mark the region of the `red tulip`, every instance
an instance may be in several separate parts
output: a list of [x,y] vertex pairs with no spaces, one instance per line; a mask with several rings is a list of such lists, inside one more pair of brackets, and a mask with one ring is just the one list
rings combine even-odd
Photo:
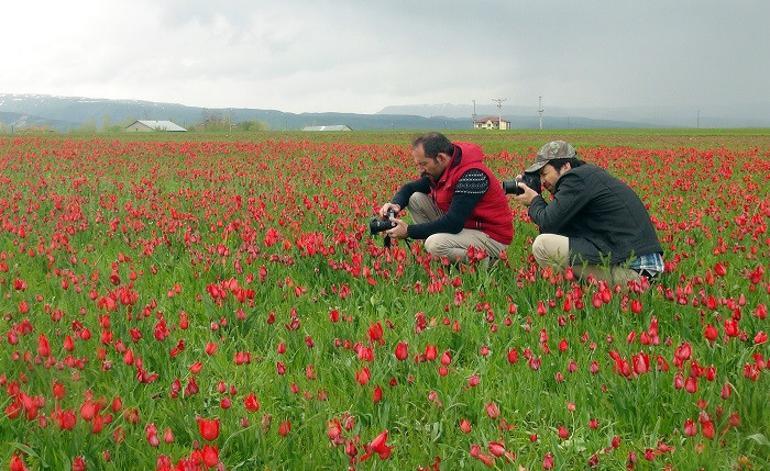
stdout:
[[396,347],[394,354],[396,358],[400,361],[405,361],[408,357],[408,344],[404,342],[399,342]]
[[45,334],[41,334],[38,338],[38,345],[37,350],[38,354],[42,357],[48,357],[50,354],[50,348],[48,339]]
[[160,442],[157,435],[157,429],[154,423],[149,423],[145,428],[145,433],[147,442],[153,447],[158,447]]
[[201,451],[204,464],[209,468],[215,467],[219,461],[219,455],[218,448],[209,444],[205,444]]
[[462,419],[460,422],[459,426],[462,432],[466,434],[471,432],[472,427],[470,422],[466,419]]
[[488,448],[490,452],[490,453],[496,457],[500,457],[506,454],[506,450],[503,444],[499,442],[493,441],[488,443]]
[[684,435],[690,437],[695,436],[697,433],[697,427],[695,423],[692,419],[687,419],[684,424]]
[[544,457],[542,464],[542,468],[545,470],[549,470],[553,468],[554,466],[554,458],[553,456],[549,451]]
[[368,367],[363,367],[361,370],[357,371],[355,375],[356,379],[357,382],[361,385],[365,385],[369,382],[370,378],[370,371]]
[[15,453],[14,453],[11,458],[9,466],[10,471],[28,471],[27,467],[21,456]]
[[718,336],[718,331],[713,325],[709,324],[705,327],[704,333],[704,337],[710,342],[713,342],[717,340]]
[[81,456],[77,456],[73,459],[72,463],[71,468],[72,471],[85,471],[87,468],[85,458]]
[[369,338],[371,342],[378,342],[382,340],[383,334],[383,329],[381,323],[377,322],[369,327],[368,332]]
[[648,372],[650,368],[650,361],[649,356],[645,353],[640,353],[636,355],[632,356],[634,372],[638,375],[640,375]]
[[208,441],[212,441],[217,439],[219,435],[220,431],[220,422],[218,418],[210,419],[206,419],[199,417],[196,418],[198,426],[199,432],[202,438]]
[[497,418],[500,414],[500,412],[499,408],[496,403],[492,402],[488,403],[485,407],[486,412],[489,417],[493,419]]
[[513,348],[508,351],[507,355],[507,359],[510,364],[514,364],[518,361],[519,353],[518,355],[518,350],[515,348]]
[[327,435],[330,441],[336,446],[345,442],[342,436],[342,427],[338,419],[334,419],[327,422]]
[[65,388],[63,384],[57,381],[55,381],[53,385],[53,394],[56,399],[61,400],[65,395]]
[[697,378],[689,375],[685,381],[685,383],[684,387],[687,392],[692,394],[698,391],[698,382]]
[[251,412],[255,412],[259,411],[260,407],[260,402],[256,396],[253,392],[244,398],[244,404],[247,410]]
[[436,359],[437,355],[437,347],[434,345],[428,344],[430,345],[426,345],[425,352],[425,359],[428,361],[432,361]]
[[70,410],[57,410],[53,412],[52,416],[56,421],[58,425],[61,430],[72,430],[76,423],[76,416],[74,412]]
[[737,337],[740,333],[738,323],[735,319],[729,318],[724,320],[724,326],[725,334],[729,337]]
[[442,353],[440,360],[441,365],[445,366],[449,366],[450,365],[452,360],[451,353],[447,350]]
[[474,458],[480,461],[488,467],[494,466],[494,457],[481,452],[481,447],[476,444],[472,444],[470,448],[470,455]]
[[392,452],[393,447],[387,446],[388,432],[389,431],[385,430],[374,438],[366,447],[366,453],[362,456],[360,461],[362,462],[369,458],[373,453],[377,453],[381,460],[385,460],[389,458]]

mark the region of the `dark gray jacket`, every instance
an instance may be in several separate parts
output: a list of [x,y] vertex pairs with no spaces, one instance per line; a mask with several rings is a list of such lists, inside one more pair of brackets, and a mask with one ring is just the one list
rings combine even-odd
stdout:
[[663,251],[648,213],[640,199],[631,188],[599,167],[591,164],[583,164],[562,175],[556,183],[553,202],[547,204],[542,197],[534,198],[528,209],[529,216],[539,227],[541,233],[551,233],[568,236],[571,263],[579,263],[584,260],[595,265],[607,260],[612,264],[622,263],[633,256],[639,256]]

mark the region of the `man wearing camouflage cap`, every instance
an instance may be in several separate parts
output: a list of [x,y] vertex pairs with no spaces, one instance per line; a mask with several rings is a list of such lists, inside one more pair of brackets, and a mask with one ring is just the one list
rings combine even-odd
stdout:
[[532,247],[533,254],[539,265],[560,268],[571,266],[575,274],[584,279],[590,277],[625,286],[627,282],[644,278],[653,279],[664,270],[661,247],[648,213],[640,199],[630,187],[601,168],[580,160],[573,146],[564,141],[554,141],[546,144],[539,150],[534,163],[524,172],[539,173],[542,186],[554,196],[550,203],[524,183],[517,184],[524,192],[514,199],[528,207],[528,213],[533,222],[538,225],[541,233],[535,240]]

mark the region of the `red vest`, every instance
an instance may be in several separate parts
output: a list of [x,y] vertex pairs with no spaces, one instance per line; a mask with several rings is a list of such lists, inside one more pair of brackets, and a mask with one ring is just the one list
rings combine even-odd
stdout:
[[461,149],[461,155],[458,163],[457,148],[451,163],[445,170],[440,179],[432,185],[431,195],[438,208],[446,213],[449,209],[456,185],[462,175],[468,170],[475,169],[482,171],[487,177],[489,181],[489,188],[482,198],[477,203],[470,216],[465,222],[464,227],[483,231],[493,239],[503,244],[507,245],[511,243],[513,235],[512,215],[504,192],[501,183],[483,163],[484,156],[480,147],[475,144],[463,142],[454,142],[455,147]]

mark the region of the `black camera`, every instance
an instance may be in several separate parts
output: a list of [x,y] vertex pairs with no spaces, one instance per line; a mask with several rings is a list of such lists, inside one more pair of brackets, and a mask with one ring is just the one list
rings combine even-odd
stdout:
[[377,217],[371,219],[369,224],[370,234],[373,235],[390,229],[396,226],[396,224],[390,220],[391,217],[395,218],[397,214],[397,211],[390,209],[392,210],[387,211],[385,218],[381,218]]
[[502,186],[506,194],[511,194],[518,195],[523,194],[523,190],[518,185],[519,182],[523,183],[540,195],[542,191],[540,177],[538,172],[527,173],[526,172],[522,174],[521,178],[516,178],[512,180],[502,182]]

